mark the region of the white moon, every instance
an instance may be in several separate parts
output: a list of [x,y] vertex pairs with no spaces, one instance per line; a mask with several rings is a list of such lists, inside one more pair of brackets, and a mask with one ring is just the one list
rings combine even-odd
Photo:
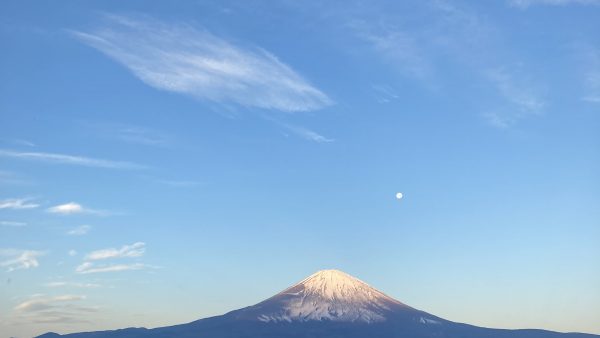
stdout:
[[396,198],[399,200],[403,198],[403,194],[400,192],[399,191],[396,195]]

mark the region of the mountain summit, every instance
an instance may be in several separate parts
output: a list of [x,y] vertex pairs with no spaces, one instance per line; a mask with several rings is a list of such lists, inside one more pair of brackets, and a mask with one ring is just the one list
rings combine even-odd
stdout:
[[283,322],[320,320],[326,320],[344,322],[358,322],[369,323],[385,321],[387,316],[395,310],[411,308],[377,290],[364,282],[343,272],[336,270],[321,270],[272,297],[262,302],[239,311],[236,318],[243,319],[255,319],[265,322]]
[[67,334],[63,336],[55,333],[47,333],[37,338],[174,338],[358,338],[555,338],[600,338],[599,335],[576,333],[561,333],[542,330],[510,330],[485,328],[449,321],[411,307],[388,296],[356,278],[338,270],[322,270],[275,295],[255,305],[232,311],[223,315],[198,320],[185,324],[151,329],[139,328],[130,328],[118,330]]

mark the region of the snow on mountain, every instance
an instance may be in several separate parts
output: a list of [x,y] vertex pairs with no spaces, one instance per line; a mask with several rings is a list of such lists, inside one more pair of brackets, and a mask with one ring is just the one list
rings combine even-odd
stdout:
[[600,335],[573,333],[562,333],[531,329],[521,330],[490,329],[452,322],[406,305],[386,295],[363,282],[345,273],[334,270],[323,270],[312,275],[293,286],[266,300],[255,305],[230,312],[224,315],[201,319],[185,324],[150,329],[140,328],[130,328],[108,331],[85,332],[62,335],[48,333],[36,338],[199,338],[203,337],[220,338],[304,338],[327,337],[362,338],[368,337],[381,338],[526,338],[600,338]]
[[411,308],[375,289],[364,282],[343,272],[335,270],[322,270],[308,277],[297,284],[262,302],[250,307],[240,310],[237,314],[238,318],[255,319],[264,322],[281,322],[308,321],[315,320],[320,321],[325,320],[343,322],[358,322],[371,323],[384,321],[389,313],[400,308],[407,309]]

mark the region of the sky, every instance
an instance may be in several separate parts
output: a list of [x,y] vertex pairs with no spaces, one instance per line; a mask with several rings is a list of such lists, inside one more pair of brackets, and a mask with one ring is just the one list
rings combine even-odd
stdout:
[[450,320],[497,328],[539,328],[600,334],[600,17],[600,0],[419,1],[173,1],[7,1],[0,2],[0,309],[1,336],[23,338],[51,331],[62,333],[140,326],[155,327],[182,323],[252,305],[322,269],[342,269],[406,304]]

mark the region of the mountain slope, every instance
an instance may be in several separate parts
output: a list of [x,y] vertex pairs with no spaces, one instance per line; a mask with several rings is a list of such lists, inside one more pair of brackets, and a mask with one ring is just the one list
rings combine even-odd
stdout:
[[388,296],[356,278],[337,270],[323,270],[312,275],[293,286],[258,304],[230,312],[224,315],[198,320],[190,323],[153,329],[138,328],[59,335],[54,333],[44,334],[38,338],[175,338],[333,338],[337,337],[352,338],[366,337],[395,338],[589,338],[600,338],[600,336],[576,333],[560,333],[541,330],[507,330],[483,328],[452,322],[413,308]]

